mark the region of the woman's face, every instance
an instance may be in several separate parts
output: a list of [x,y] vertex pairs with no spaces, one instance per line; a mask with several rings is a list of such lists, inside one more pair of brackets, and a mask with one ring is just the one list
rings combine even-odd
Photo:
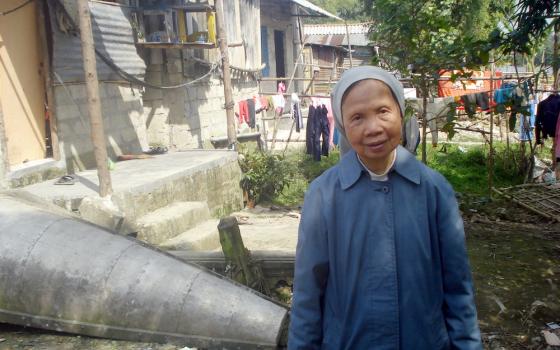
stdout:
[[343,124],[347,139],[362,161],[371,171],[378,172],[384,171],[389,165],[392,160],[392,151],[399,145],[401,138],[402,119],[400,108],[389,87],[381,81],[370,79],[366,79],[355,84],[346,94],[342,102],[342,114]]

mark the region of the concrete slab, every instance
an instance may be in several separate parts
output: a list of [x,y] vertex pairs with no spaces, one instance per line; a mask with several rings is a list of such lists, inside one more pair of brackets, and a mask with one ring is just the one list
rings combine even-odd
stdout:
[[177,234],[185,231],[210,218],[210,213],[206,202],[174,202],[174,203],[156,210],[138,219],[138,234],[137,238],[152,244],[158,244],[177,235]]
[[[190,150],[181,152],[172,152],[151,158],[117,162],[115,168],[111,173],[111,177],[114,193],[139,191],[148,192],[173,180],[215,167],[237,160],[237,152],[225,150]],[[73,185],[55,185],[56,179],[47,181],[24,187],[25,191],[53,202],[80,200],[88,196],[94,196],[98,195],[99,182],[96,170],[86,170],[76,174],[77,182]]]

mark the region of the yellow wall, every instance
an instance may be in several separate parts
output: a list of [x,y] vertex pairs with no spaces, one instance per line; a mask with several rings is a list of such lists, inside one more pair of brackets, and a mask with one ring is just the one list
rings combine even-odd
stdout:
[[[0,98],[5,124],[5,129],[7,140],[7,153],[9,165],[17,165],[27,161],[45,158],[45,114],[44,109],[45,93],[43,79],[41,46],[37,24],[37,10],[34,2],[18,10],[1,18],[0,23]],[[15,7],[21,4],[22,0],[1,0],[0,5],[0,11],[4,11]]]

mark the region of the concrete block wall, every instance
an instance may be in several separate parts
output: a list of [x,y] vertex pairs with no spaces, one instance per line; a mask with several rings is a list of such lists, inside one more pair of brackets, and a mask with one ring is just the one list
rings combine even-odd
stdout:
[[[141,91],[137,88],[132,88],[129,84],[100,82],[100,95],[105,134],[107,138],[108,154],[113,159],[122,154],[137,154],[148,148],[148,136],[146,130],[146,115],[143,107]],[[60,147],[66,159],[67,168],[70,173],[95,167],[95,160],[91,141],[89,117],[87,107],[87,94],[85,84],[74,84],[63,86],[55,86],[54,90],[56,111],[60,143]]]
[[[147,88],[143,97],[145,118],[149,143],[164,145],[173,150],[179,150],[203,148],[212,148],[210,137],[221,137],[227,135],[227,124],[225,107],[224,87],[219,73],[215,72],[207,78],[180,89],[168,90],[159,90]],[[205,74],[209,68],[184,57],[189,57],[188,53],[181,56],[179,50],[166,50],[164,55],[161,50],[152,50],[148,57],[151,61],[147,68],[146,79],[151,83],[162,85],[174,85],[193,80]],[[257,82],[250,76],[244,74],[232,76],[233,97],[235,102],[252,97],[258,93]]]

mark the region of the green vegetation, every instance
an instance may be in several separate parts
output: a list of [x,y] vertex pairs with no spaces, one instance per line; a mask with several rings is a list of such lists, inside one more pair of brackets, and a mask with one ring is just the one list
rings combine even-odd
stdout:
[[243,175],[240,184],[245,194],[247,202],[253,204],[264,201],[270,201],[277,197],[290,182],[295,173],[295,169],[292,163],[287,161],[282,154],[268,153],[257,150],[244,149],[240,152],[241,154],[239,162]]
[[303,202],[304,195],[309,183],[322,174],[323,172],[337,163],[339,159],[339,154],[338,150],[331,151],[328,157],[323,157],[320,162],[314,161],[311,156],[305,154],[303,150],[299,150],[295,151],[292,151],[286,155],[286,160],[291,163],[297,171],[291,180],[289,184],[273,201],[274,204],[285,206],[294,206],[301,205]]
[[[291,150],[286,155],[265,153],[258,151],[250,151],[244,150],[242,154],[241,167],[244,174],[241,185],[248,195],[256,203],[269,203],[281,206],[292,207],[302,205],[305,192],[312,181],[339,161],[339,150],[332,151],[328,157],[323,157],[321,162],[317,162],[301,150]],[[429,166],[444,175],[456,191],[467,195],[480,196],[488,196],[488,179],[487,162],[489,150],[488,146],[462,146],[442,143],[436,148],[428,148],[427,158]],[[495,150],[494,186],[498,188],[512,186],[523,183],[524,177],[524,167],[520,167],[521,152],[519,144],[514,144],[508,149],[504,143],[496,143]],[[542,156],[538,154],[539,159],[543,157],[549,148],[544,148]]]
[[[488,195],[488,176],[487,165],[488,147],[478,146],[467,148],[455,145],[443,144],[435,148],[428,148],[428,165],[445,176],[457,192],[475,195]],[[512,155],[519,154],[519,146],[515,145],[508,151],[504,144],[497,144],[495,150],[494,187],[501,187],[513,186],[522,183],[524,174],[512,158]]]

